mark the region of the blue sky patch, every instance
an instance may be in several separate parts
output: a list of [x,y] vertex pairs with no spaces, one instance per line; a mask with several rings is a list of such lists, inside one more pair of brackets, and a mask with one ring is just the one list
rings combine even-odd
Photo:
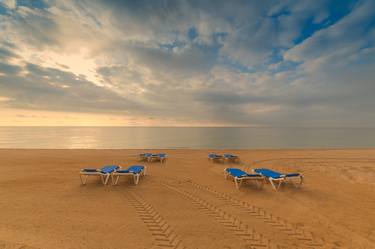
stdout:
[[199,34],[198,30],[194,27],[190,27],[187,33],[187,37],[188,35],[189,40],[193,40],[199,36]]
[[17,0],[17,6],[25,6],[30,8],[45,9],[49,6],[42,0]]
[[322,29],[324,29],[336,23],[351,12],[354,7],[357,0],[346,0],[348,1],[334,0],[336,1],[331,1],[327,7],[328,17],[321,21],[317,23],[315,20],[315,16],[312,16],[306,19],[302,24],[302,28],[299,36],[294,39],[293,43],[296,45],[302,42],[312,36],[316,32]]

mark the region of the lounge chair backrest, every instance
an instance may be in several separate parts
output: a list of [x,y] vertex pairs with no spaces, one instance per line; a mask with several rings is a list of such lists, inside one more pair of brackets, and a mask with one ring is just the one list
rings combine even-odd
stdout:
[[246,176],[249,174],[237,168],[227,168],[226,171],[231,175],[237,177],[241,177]]

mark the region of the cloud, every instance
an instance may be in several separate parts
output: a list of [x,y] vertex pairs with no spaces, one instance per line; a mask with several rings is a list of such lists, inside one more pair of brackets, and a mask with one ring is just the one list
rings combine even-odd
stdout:
[[3,61],[7,60],[11,58],[15,58],[20,57],[14,53],[6,48],[1,48],[0,46],[0,57]]
[[0,74],[2,74],[11,75],[16,74],[21,71],[21,67],[7,64],[3,63],[0,62]]
[[16,0],[4,0],[2,4],[4,4],[7,8],[12,9],[14,9],[16,6]]
[[0,76],[0,89],[2,93],[11,98],[11,100],[6,102],[6,107],[21,108],[41,110],[71,111],[74,112],[78,111],[87,112],[110,112],[126,113],[131,109],[133,110],[137,108],[135,104],[120,96],[113,92],[101,87],[97,86],[83,78],[75,75],[71,73],[52,68],[43,68],[33,64],[28,64],[24,66],[25,75],[21,75],[11,76],[13,75]]
[[131,117],[150,117],[154,120],[174,120],[178,122],[226,125],[363,125],[375,122],[374,115],[368,114],[375,103],[370,93],[374,92],[375,38],[374,3],[370,1],[347,1],[339,4],[335,1],[324,0],[313,3],[305,1],[182,1],[52,1],[3,2],[0,12],[0,90],[2,98],[1,105],[8,108],[65,112],[106,113]]

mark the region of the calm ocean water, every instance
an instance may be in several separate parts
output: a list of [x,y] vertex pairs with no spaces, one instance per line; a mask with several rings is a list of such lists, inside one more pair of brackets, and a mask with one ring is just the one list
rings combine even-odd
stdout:
[[114,148],[137,148],[141,149],[152,148],[209,148],[213,149],[282,148],[362,148],[375,147],[375,128],[233,128],[174,128],[126,127],[0,127],[0,148],[41,148],[52,149],[57,148],[64,149],[85,148],[89,149]]

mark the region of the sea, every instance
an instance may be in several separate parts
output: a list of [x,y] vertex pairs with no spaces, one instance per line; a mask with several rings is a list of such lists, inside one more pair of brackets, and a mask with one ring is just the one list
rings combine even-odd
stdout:
[[295,149],[318,148],[375,148],[375,128],[318,128],[284,127],[0,127],[0,148],[21,148],[44,149],[183,149]]

